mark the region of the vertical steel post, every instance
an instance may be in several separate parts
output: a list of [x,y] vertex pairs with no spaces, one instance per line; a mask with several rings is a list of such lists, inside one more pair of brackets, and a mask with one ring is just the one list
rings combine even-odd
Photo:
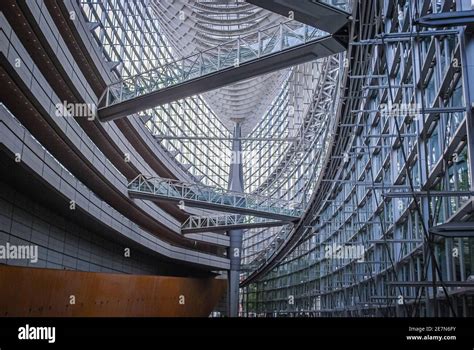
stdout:
[[[230,239],[229,255],[230,263],[230,269],[228,273],[228,317],[237,317],[239,312],[239,292],[240,274],[241,258],[243,229],[237,229],[228,231]],[[234,129],[232,147],[232,153],[229,178],[229,190],[239,192],[243,192],[244,188],[243,176],[243,172],[241,136],[241,128],[240,124],[236,123]]]

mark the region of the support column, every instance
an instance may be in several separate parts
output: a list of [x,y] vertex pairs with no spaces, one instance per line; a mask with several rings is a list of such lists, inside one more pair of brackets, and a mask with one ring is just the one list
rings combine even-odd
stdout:
[[[428,162],[429,155],[427,154],[426,141],[418,138],[417,149],[419,160],[418,165],[419,175],[419,184],[425,185],[429,175]],[[431,260],[430,249],[431,242],[427,238],[423,236],[423,246],[422,250],[424,267],[427,273],[421,272],[420,278],[425,281],[433,281],[436,277],[433,273],[433,264]],[[414,85],[421,75],[421,68],[419,62],[423,62],[421,54],[420,42],[412,38],[411,45],[413,52],[412,58],[413,74]],[[422,197],[420,203],[421,215],[416,220],[420,220],[425,227],[429,228],[430,220],[430,206],[428,197]],[[435,304],[433,296],[436,290],[430,295],[430,288],[426,287],[424,297],[426,308],[425,315],[420,316],[434,317]],[[424,101],[424,87],[418,86],[415,91],[415,102],[418,108],[422,106],[426,108]],[[418,135],[423,130],[425,118],[423,117],[417,119],[417,128],[416,128]],[[415,6],[412,4],[411,13],[413,17],[415,13]]]
[[[474,32],[472,28],[464,27],[464,26],[460,28],[460,46],[461,52],[462,74],[464,92],[464,96],[466,107],[467,144],[468,154],[468,167],[470,179],[470,190],[474,190],[474,64],[472,60],[474,53]],[[474,10],[474,3],[469,0],[457,0],[457,11],[467,11]],[[468,312],[467,296],[463,296],[460,301],[463,306],[463,312],[459,316],[466,316]],[[461,262],[461,279],[465,278],[463,268]],[[462,261],[462,254],[460,257],[460,261]]]
[[[474,64],[472,59],[474,52],[474,34],[472,29],[467,30],[466,27],[460,27],[460,43],[461,53],[462,75],[464,91],[464,96],[466,107],[467,136],[468,158],[468,162],[469,174],[472,180],[474,172],[474,90]],[[457,11],[467,11],[474,10],[474,4],[469,0],[458,0],[457,5]],[[474,181],[471,181],[470,191],[474,190]]]
[[[241,258],[243,229],[238,229],[236,230],[231,230],[228,232],[230,239],[229,255],[230,261],[230,269],[228,275],[228,317],[238,317],[240,272]],[[230,163],[229,186],[229,190],[239,192],[243,192],[244,188],[242,158],[241,131],[240,125],[236,122],[234,129],[233,135],[231,165]]]

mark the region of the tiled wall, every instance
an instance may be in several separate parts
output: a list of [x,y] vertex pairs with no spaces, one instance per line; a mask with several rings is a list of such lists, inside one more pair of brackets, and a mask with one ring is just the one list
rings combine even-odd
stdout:
[[135,250],[128,258],[124,256],[125,246],[111,241],[97,233],[89,231],[70,221],[37,203],[33,202],[29,198],[13,189],[4,183],[0,181],[0,245],[4,246],[7,242],[17,245],[38,245],[38,262],[32,263],[28,260],[10,260],[0,259],[0,263],[24,266],[79,270],[84,271],[147,274],[159,274],[164,272],[153,258]]

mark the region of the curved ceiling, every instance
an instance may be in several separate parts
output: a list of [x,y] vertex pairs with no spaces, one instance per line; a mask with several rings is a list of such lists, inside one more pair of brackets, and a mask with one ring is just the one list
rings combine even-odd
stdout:
[[[168,40],[170,45],[175,49],[177,56],[186,57],[244,35],[256,32],[260,29],[283,22],[285,18],[244,2],[232,0],[152,0],[151,4],[163,31]],[[284,80],[288,77],[288,69],[256,77],[205,93],[203,97],[225,126],[232,132],[235,120],[240,122],[243,136],[248,135],[258,123],[280,90]]]

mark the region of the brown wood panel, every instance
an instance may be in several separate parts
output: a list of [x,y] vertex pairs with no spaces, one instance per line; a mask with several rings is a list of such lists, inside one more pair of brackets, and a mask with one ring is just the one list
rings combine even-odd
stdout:
[[[134,275],[84,272],[38,268],[29,268],[4,265],[0,265],[0,316],[35,317],[46,316],[127,317],[207,317],[223,295],[226,289],[226,281],[221,279],[205,278],[190,278],[144,275]],[[75,304],[71,304],[72,295],[75,299]]]

